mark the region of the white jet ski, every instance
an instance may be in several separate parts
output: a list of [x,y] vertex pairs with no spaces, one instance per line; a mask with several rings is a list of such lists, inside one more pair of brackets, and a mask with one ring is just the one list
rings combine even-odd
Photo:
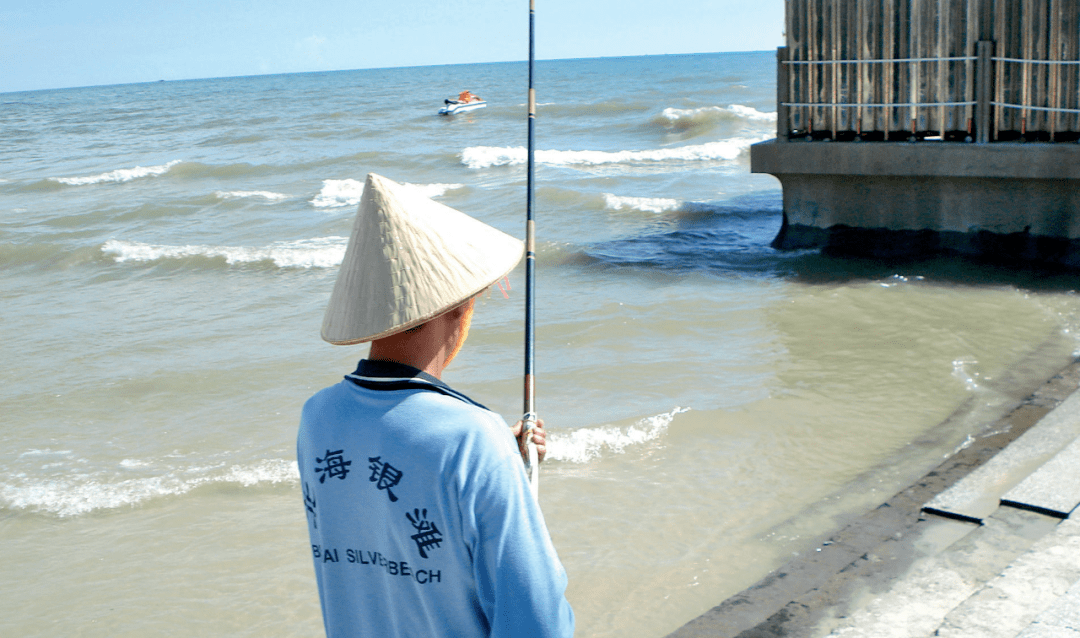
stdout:
[[439,109],[438,113],[441,115],[451,115],[483,108],[487,106],[486,101],[480,100],[465,102],[457,100],[445,99],[443,108]]

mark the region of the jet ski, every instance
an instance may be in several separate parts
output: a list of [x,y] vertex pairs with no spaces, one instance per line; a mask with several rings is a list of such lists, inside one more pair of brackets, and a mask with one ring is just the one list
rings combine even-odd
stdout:
[[458,99],[445,99],[443,108],[439,109],[438,113],[441,115],[449,115],[485,108],[487,105],[485,101],[467,91],[463,91],[458,97]]

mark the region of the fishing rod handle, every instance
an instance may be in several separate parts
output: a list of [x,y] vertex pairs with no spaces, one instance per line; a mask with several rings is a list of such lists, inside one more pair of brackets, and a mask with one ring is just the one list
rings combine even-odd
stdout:
[[525,463],[525,467],[530,487],[530,491],[534,498],[538,500],[539,466],[539,461],[538,452],[532,437],[532,432],[538,423],[538,418],[535,412],[527,412],[522,419],[522,435],[525,439],[528,458]]

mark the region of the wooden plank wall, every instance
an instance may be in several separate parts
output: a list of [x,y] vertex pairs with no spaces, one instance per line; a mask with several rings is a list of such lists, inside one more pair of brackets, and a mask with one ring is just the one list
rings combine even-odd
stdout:
[[1080,114],[1043,111],[1046,107],[1080,110],[1080,64],[1050,65],[1039,61],[1080,61],[1080,0],[788,0],[786,6],[786,76],[791,107],[787,110],[788,137],[812,136],[839,139],[892,139],[939,137],[949,140],[972,139],[976,109],[976,51],[980,39],[994,42],[991,74],[993,103],[991,140],[1028,139],[1074,141],[1080,138]]

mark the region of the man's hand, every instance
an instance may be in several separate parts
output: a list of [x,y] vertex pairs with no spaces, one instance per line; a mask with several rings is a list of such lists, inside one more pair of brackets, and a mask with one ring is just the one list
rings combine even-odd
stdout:
[[[546,455],[546,432],[544,428],[544,421],[538,418],[532,431],[533,434],[532,439],[536,447],[537,452],[538,462],[542,463]],[[527,438],[522,435],[523,421],[520,420],[512,426],[512,432],[518,443],[520,451],[524,460],[528,462]]]

